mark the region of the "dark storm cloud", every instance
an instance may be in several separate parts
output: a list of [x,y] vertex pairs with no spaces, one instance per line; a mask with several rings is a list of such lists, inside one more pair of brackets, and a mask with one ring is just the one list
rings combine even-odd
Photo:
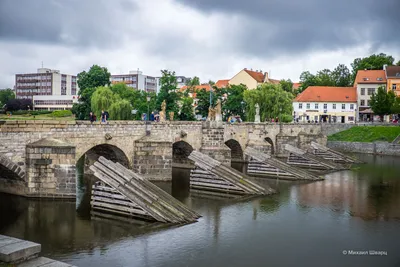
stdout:
[[399,15],[400,5],[400,0],[294,0],[290,1],[278,0],[176,0],[176,1],[200,10],[205,13],[221,13],[230,16],[239,15],[243,21],[237,32],[236,42],[229,44],[246,53],[257,55],[273,55],[277,53],[285,53],[292,54],[312,52],[314,50],[332,50],[352,47],[357,45],[372,44],[375,50],[381,47],[393,47],[398,50],[400,45],[400,19]]
[[136,6],[131,1],[125,0],[110,1],[104,0],[0,0],[0,41],[19,41],[41,43],[78,46],[87,46],[94,45],[100,47],[108,46],[118,42],[118,37],[123,30],[120,25],[123,18],[122,14],[125,12],[133,12]]

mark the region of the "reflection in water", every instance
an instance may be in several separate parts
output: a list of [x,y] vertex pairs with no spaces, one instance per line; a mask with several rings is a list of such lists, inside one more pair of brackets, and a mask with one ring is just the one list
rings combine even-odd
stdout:
[[[257,182],[277,188],[280,193],[272,196],[245,200],[217,200],[189,194],[189,170],[173,170],[173,183],[155,183],[160,187],[202,215],[199,222],[179,227],[160,228],[159,224],[131,224],[90,219],[90,194],[84,193],[76,201],[63,201],[35,200],[0,194],[0,233],[34,241],[41,243],[44,255],[65,261],[78,266],[282,266],[396,266],[400,261],[398,246],[400,238],[400,166],[396,166],[399,158],[360,155],[367,164],[356,166],[353,170],[328,174],[325,181],[306,183],[258,179]],[[388,250],[388,257],[357,257],[343,256],[342,251],[347,249],[360,250]],[[89,192],[94,179],[88,176],[80,176],[80,189],[84,192]],[[237,169],[241,170],[242,166],[238,165]]]

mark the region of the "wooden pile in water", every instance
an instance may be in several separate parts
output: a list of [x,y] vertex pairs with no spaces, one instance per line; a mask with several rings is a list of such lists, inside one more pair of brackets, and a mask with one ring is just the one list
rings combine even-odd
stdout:
[[213,159],[212,158],[197,151],[192,151],[188,158],[194,162],[197,168],[191,171],[190,180],[190,188],[193,189],[204,191],[204,193],[211,192],[219,192],[227,194],[246,195],[262,195],[274,193],[276,192],[271,188],[265,188],[249,180],[246,175]]
[[245,154],[251,157],[248,167],[247,173],[250,175],[260,177],[274,177],[283,179],[294,180],[322,180],[323,178],[310,173],[304,170],[290,165],[257,150],[248,146],[245,151]]
[[351,157],[339,152],[322,145],[319,144],[315,142],[311,142],[310,152],[314,154],[314,155],[319,156],[327,160],[329,160],[342,164],[350,164],[354,163],[359,164],[363,163],[363,162],[355,158]]
[[312,154],[288,144],[285,145],[285,150],[290,153],[287,162],[290,165],[306,168],[320,170],[331,170],[329,171],[349,169],[342,165],[329,160],[327,160],[322,157]]
[[186,207],[186,206],[158,187],[137,174],[118,163],[115,163],[101,156],[90,168],[96,177],[100,179],[104,184],[99,184],[94,187],[95,191],[92,195],[92,206],[95,210],[123,215],[131,215],[136,217],[145,219],[150,218],[157,221],[167,223],[185,223],[197,221],[200,216]]

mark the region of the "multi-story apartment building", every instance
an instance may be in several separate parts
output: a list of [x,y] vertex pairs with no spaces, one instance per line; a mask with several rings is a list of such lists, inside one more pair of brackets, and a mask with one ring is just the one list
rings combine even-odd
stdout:
[[293,100],[294,118],[296,121],[303,122],[321,122],[344,123],[354,123],[357,115],[357,92],[355,87],[339,87],[317,86],[311,86],[306,89]]
[[127,74],[111,75],[111,82],[112,84],[121,83],[125,83],[127,86],[137,90],[140,90],[148,92],[157,92],[157,81],[156,77],[149,76],[145,75],[140,71],[136,71],[131,71]]
[[17,99],[31,99],[33,104],[33,109],[44,110],[52,110],[71,109],[73,104],[77,102],[78,96],[77,96],[79,89],[77,83],[77,77],[73,75],[61,74],[59,70],[54,70],[46,68],[38,68],[37,73],[23,74],[16,74],[15,92]]
[[397,96],[400,96],[400,66],[386,66],[385,64],[384,69],[387,82],[387,88],[388,90],[392,90]]
[[373,121],[379,118],[379,116],[375,116],[370,106],[370,103],[372,94],[376,93],[378,88],[382,85],[386,90],[386,85],[387,81],[385,71],[383,70],[358,70],[355,80],[354,85],[357,89],[357,103],[359,108],[358,113],[358,121]]
[[15,82],[16,82],[15,86],[16,98],[21,99],[33,99],[33,96],[40,95],[45,95],[49,96],[54,95],[77,95],[78,91],[77,80],[76,76],[64,74],[61,74],[59,70],[53,70],[45,68],[38,68],[37,73],[23,74],[16,74]]

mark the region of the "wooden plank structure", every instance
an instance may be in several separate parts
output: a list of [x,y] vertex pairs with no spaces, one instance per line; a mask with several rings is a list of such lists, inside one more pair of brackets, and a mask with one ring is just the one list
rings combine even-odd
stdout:
[[227,194],[242,195],[263,195],[275,193],[275,191],[271,188],[265,188],[249,180],[249,177],[242,173],[213,159],[212,158],[197,151],[192,151],[188,158],[194,161],[196,168],[191,171],[190,180],[190,188],[199,191],[204,191],[205,195],[208,192],[218,192]]
[[319,144],[315,142],[311,142],[310,150],[313,155],[319,156],[327,160],[329,160],[342,164],[352,164],[354,163],[359,164],[364,163],[356,158],[351,157],[339,152],[322,145]]
[[200,215],[190,210],[183,204],[161,189],[149,181],[118,163],[115,163],[101,156],[90,168],[96,177],[100,179],[103,183],[96,184],[93,191],[91,204],[94,210],[128,216],[132,216],[145,219],[150,218],[157,221],[165,223],[187,223],[197,221]]
[[322,157],[315,155],[303,150],[290,145],[286,144],[284,149],[290,153],[287,162],[289,165],[296,166],[303,168],[313,169],[320,170],[327,170],[331,171],[348,169],[349,168],[334,162],[330,160],[327,160]]
[[312,174],[305,170],[292,166],[273,157],[267,154],[261,152],[251,147],[246,147],[245,154],[251,157],[248,167],[247,173],[252,176],[261,177],[271,177],[290,180],[323,180],[323,178],[319,176]]

